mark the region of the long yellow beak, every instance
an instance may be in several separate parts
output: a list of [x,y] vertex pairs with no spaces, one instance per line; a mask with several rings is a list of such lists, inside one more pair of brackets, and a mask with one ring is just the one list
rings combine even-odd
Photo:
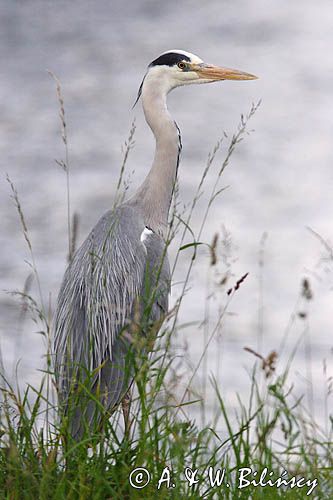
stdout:
[[207,79],[214,81],[225,80],[253,80],[259,78],[252,74],[241,71],[235,69],[227,68],[206,64],[193,64],[192,69],[197,73],[200,78]]

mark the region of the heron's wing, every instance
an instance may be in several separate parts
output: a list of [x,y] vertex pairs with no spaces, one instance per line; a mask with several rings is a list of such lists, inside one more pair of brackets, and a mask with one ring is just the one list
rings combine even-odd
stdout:
[[[124,339],[122,334],[131,329],[131,325],[136,319],[136,309],[139,303],[139,314],[145,309],[145,305],[150,299],[146,298],[147,287],[154,295],[149,321],[156,321],[167,308],[169,285],[169,269],[163,243],[159,236],[152,234],[145,240],[141,237],[145,228],[142,220],[132,207],[124,205],[103,216],[74,256],[73,261],[66,271],[59,295],[54,325],[55,334],[54,338],[55,368],[60,399],[65,403],[70,392],[70,386],[82,380],[82,369],[92,380],[95,390],[98,385],[100,391],[108,393],[103,405],[110,408],[119,402],[120,397],[129,386],[129,378],[124,375],[125,359],[129,349],[128,339]],[[152,275],[157,277],[156,285],[152,284]]]

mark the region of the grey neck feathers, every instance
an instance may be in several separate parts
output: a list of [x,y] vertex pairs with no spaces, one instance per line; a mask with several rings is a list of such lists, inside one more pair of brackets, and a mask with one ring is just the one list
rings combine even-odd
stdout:
[[145,118],[155,137],[156,143],[155,155],[152,166],[146,178],[133,197],[130,201],[135,203],[142,211],[145,223],[149,228],[165,236],[167,229],[168,216],[178,167],[179,157],[181,146],[179,130],[167,109],[166,100],[167,91],[159,86],[155,81],[144,81],[142,91],[142,99]]

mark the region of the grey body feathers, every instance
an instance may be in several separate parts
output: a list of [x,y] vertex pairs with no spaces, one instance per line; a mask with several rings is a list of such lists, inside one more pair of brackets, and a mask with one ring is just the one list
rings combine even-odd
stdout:
[[[139,311],[140,321],[149,330],[149,324],[158,322],[167,311],[170,282],[170,272],[163,239],[156,233],[148,231],[142,241],[141,236],[145,228],[144,219],[137,206],[126,203],[112,211],[108,211],[98,222],[76,253],[66,271],[59,294],[54,323],[54,335],[55,371],[60,403],[65,411],[69,411],[70,397],[80,392],[78,387],[88,379],[88,390],[97,396],[104,408],[111,412],[120,402],[132,382],[133,374],[126,366],[128,354],[132,350],[132,343],[130,339],[131,324],[136,318],[136,307]],[[82,398],[77,398],[82,404],[82,408],[74,408],[71,418],[71,434],[76,438],[81,436],[85,426],[91,427],[94,420],[97,425],[100,419],[97,405],[91,398],[86,401]]]

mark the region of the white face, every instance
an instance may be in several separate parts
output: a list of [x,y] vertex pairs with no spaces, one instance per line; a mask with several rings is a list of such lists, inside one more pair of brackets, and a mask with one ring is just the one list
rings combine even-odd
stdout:
[[257,78],[253,75],[237,70],[220,67],[204,63],[199,57],[191,53],[181,50],[175,49],[163,53],[149,65],[148,69],[139,91],[138,98],[148,85],[151,92],[166,94],[176,87],[183,85],[209,83],[216,81],[227,80],[251,80]]
[[195,67],[204,66],[203,60],[194,54],[179,49],[175,49],[164,52],[158,59],[162,59],[163,56],[175,54],[183,55],[183,58],[180,57],[178,62],[175,61],[173,65],[165,64],[157,64],[149,67],[147,74],[145,79],[150,82],[154,80],[159,82],[159,87],[163,81],[163,86],[167,92],[179,86],[196,83],[207,83],[214,80],[200,78],[198,74],[194,69]]

